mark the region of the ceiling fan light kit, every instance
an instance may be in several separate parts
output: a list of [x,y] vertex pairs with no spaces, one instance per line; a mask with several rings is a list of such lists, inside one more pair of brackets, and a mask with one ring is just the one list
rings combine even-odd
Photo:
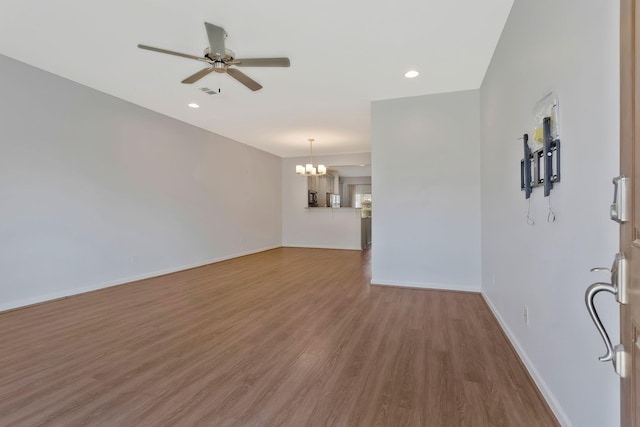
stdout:
[[141,49],[153,51],[195,60],[207,63],[209,66],[182,80],[183,84],[192,84],[201,79],[212,72],[223,73],[227,74],[251,90],[256,91],[262,88],[260,84],[239,70],[233,67],[290,67],[290,61],[287,57],[271,58],[235,58],[235,53],[225,47],[226,31],[221,27],[205,22],[205,26],[210,46],[204,49],[204,56],[200,57],[196,56],[140,44],[137,45]]
[[312,145],[315,140],[312,138],[308,139],[310,146],[310,151],[309,162],[305,165],[296,165],[296,173],[300,175],[308,176],[325,175],[327,170],[325,165],[319,164],[317,168],[313,165],[312,152]]

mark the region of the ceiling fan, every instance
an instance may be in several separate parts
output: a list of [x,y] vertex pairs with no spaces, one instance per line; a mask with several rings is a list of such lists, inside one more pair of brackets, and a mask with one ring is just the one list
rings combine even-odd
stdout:
[[246,58],[240,59],[235,57],[235,53],[225,47],[225,39],[227,35],[226,31],[221,27],[205,22],[205,27],[207,32],[209,43],[209,47],[205,48],[203,57],[196,56],[168,50],[140,44],[138,44],[138,48],[197,60],[209,64],[209,66],[182,80],[182,83],[191,84],[199,80],[212,72],[222,73],[226,73],[251,90],[256,91],[262,88],[260,84],[233,66],[240,67],[290,67],[290,59],[285,57],[275,58]]

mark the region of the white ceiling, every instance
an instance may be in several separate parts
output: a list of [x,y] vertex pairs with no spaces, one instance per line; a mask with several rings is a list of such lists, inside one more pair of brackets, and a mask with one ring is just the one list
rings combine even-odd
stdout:
[[[0,53],[128,101],[283,157],[307,155],[309,137],[315,137],[314,154],[370,152],[370,101],[478,88],[514,0],[405,0],[387,1],[353,0],[310,2],[295,0],[206,1],[202,0],[84,0],[2,0],[0,19]],[[240,57],[289,56],[292,68],[243,68],[244,72],[263,85],[264,89],[253,93],[227,75],[211,74],[192,86],[179,82],[204,66],[196,61],[137,49],[139,43],[200,56],[207,43],[204,21],[224,27],[228,34],[226,45]],[[206,95],[198,89],[204,86],[223,90],[219,95]],[[410,81],[402,75],[411,68],[419,70],[420,76]],[[186,107],[189,102],[196,102],[202,106],[197,110]]]

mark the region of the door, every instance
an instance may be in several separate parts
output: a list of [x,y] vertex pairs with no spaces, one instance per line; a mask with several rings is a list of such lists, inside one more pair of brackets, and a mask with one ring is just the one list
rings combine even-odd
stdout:
[[629,206],[628,211],[628,220],[620,224],[620,250],[626,259],[626,277],[621,277],[624,283],[621,310],[621,342],[624,348],[621,385],[621,409],[622,425],[640,427],[640,342],[638,338],[640,334],[640,169],[640,90],[640,54],[640,0],[621,0],[621,93],[620,166],[621,176],[628,178],[630,188],[627,193]]

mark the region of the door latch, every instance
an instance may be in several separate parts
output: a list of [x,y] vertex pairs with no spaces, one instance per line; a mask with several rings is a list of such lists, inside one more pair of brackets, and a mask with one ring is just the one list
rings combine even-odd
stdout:
[[619,223],[623,223],[629,220],[630,214],[630,178],[621,176],[613,178],[614,190],[614,199],[610,209],[610,219]]
[[611,268],[601,267],[595,267],[590,270],[592,272],[604,271],[610,273],[610,285],[612,285],[615,290],[614,294],[616,297],[616,301],[621,304],[627,304],[628,300],[627,291],[627,261],[623,252],[618,252],[615,257]]

